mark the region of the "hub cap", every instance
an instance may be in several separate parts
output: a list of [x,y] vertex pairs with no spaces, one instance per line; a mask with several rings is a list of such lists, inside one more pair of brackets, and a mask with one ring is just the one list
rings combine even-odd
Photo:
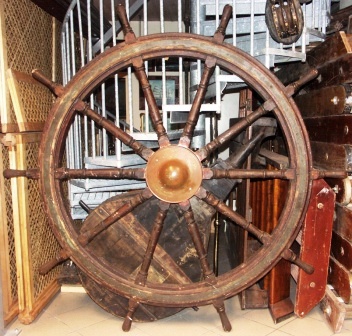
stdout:
[[166,202],[173,203],[177,203],[185,201],[192,197],[198,190],[202,181],[202,166],[198,158],[190,149],[183,147],[172,145],[160,149],[154,154],[152,156],[148,162],[146,169],[146,181],[151,192],[158,198]]

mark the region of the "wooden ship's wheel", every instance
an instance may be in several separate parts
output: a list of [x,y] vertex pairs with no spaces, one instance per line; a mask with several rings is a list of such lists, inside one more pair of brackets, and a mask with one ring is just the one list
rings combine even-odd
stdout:
[[[62,247],[58,260],[71,258],[81,271],[84,285],[101,298],[93,297],[97,302],[101,301],[112,309],[107,303],[117,297],[123,298],[122,307],[116,315],[125,315],[124,330],[129,330],[132,320],[145,320],[144,313],[152,320],[160,307],[170,311],[163,316],[184,308],[213,304],[220,316],[224,330],[232,329],[225,312],[224,300],[235,295],[260,279],[282,258],[290,260],[309,271],[312,270],[289,249],[299,230],[311,187],[311,156],[306,132],[298,111],[291,97],[297,86],[310,78],[311,73],[301,82],[285,87],[260,63],[239,49],[223,42],[225,27],[231,15],[231,8],[226,6],[218,29],[213,38],[183,33],[159,34],[136,38],[128,23],[122,7],[118,9],[125,35],[125,41],[101,54],[80,70],[65,88],[44,78],[38,70],[32,74],[58,96],[45,127],[40,154],[40,176],[42,192],[47,213],[50,218],[53,230]],[[191,60],[200,60],[204,66],[202,77],[186,123],[177,143],[172,143],[164,126],[144,68],[144,62],[168,57],[180,57]],[[117,73],[123,72],[131,66],[143,90],[159,145],[157,150],[148,148],[112,122],[98,114],[88,103],[90,95],[96,88]],[[201,148],[192,148],[192,139],[209,81],[216,65],[231,75],[236,75],[262,99],[263,103],[247,117],[239,120],[234,125]],[[136,154],[145,160],[144,168],[70,169],[65,166],[65,144],[71,124],[77,114],[87,117],[130,148]],[[270,233],[262,231],[226,204],[225,199],[236,183],[242,179],[269,178],[287,179],[288,188],[285,205],[276,228]],[[269,117],[275,119],[282,132],[289,164],[288,168],[276,170],[242,169],[243,162],[260,144],[262,138],[257,136],[226,160],[209,165],[209,158],[219,147],[224,146],[259,119]],[[242,264],[218,275],[214,273],[207,259],[207,248],[211,221],[215,213],[219,213],[246,231],[259,242],[260,248]],[[146,189],[123,193],[104,202],[90,213],[80,226],[75,223],[68,208],[65,188],[68,179],[137,179],[146,181]]]

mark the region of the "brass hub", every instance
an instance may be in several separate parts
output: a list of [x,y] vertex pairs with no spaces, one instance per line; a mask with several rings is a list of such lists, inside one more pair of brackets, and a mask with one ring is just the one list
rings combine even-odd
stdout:
[[149,188],[156,197],[166,202],[173,203],[177,203],[185,201],[193,196],[198,190],[202,181],[202,167],[201,163],[195,154],[190,149],[176,145],[172,145],[160,149],[152,155],[147,164],[146,169],[146,181]]

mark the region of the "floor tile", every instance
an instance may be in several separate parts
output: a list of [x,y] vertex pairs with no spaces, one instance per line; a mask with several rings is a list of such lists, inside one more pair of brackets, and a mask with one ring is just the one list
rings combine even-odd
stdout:
[[352,319],[347,319],[344,321],[343,328],[344,329],[351,331],[352,331]]
[[288,323],[296,318],[297,317],[293,316],[277,324],[275,324],[268,309],[253,309],[248,312],[248,313],[244,315],[245,318],[262,324],[272,328],[277,329],[284,325],[284,324]]
[[89,304],[89,305],[74,309],[62,314],[57,315],[56,318],[70,327],[74,331],[76,331],[83,328],[111,318],[111,315],[95,304]]
[[18,326],[18,329],[21,330],[20,336],[64,336],[68,335],[74,331],[69,327],[69,326],[55,318],[48,318],[38,321],[37,323],[33,323],[29,325],[22,325]]
[[83,336],[94,336],[101,335],[102,331],[106,335],[116,335],[137,336],[152,336],[139,329],[137,323],[132,325],[131,330],[127,333],[122,332],[122,326],[123,320],[118,318],[112,318],[110,319],[104,320],[95,324],[88,326],[90,327],[83,328],[78,330],[79,334]]
[[275,330],[275,331],[267,335],[268,336],[294,336],[291,334],[289,334],[285,332],[279,330]]
[[201,324],[195,321],[191,322],[186,320],[182,317],[175,315],[175,316],[149,323],[135,323],[134,325],[137,329],[145,332],[146,334],[154,336],[165,336],[165,331],[174,331],[174,334],[169,335],[188,336],[201,336],[210,331]]
[[332,331],[329,327],[326,322],[315,319],[308,317],[301,319],[295,319],[286,324],[279,328],[279,330],[296,336],[329,336],[334,335]]
[[312,309],[306,316],[307,317],[319,320],[320,321],[325,321],[324,315],[322,309],[321,311],[320,305],[318,305]]
[[57,295],[45,309],[45,313],[46,312],[52,316],[53,316],[65,313],[76,309],[82,307],[89,305],[96,305],[90,298],[87,294],[81,293],[61,293]]
[[[198,311],[188,308],[173,316],[151,323],[133,323],[130,333],[123,333],[122,328],[123,320],[113,316],[105,311],[89,298],[88,294],[74,293],[59,293],[39,317],[31,325],[23,325],[17,320],[10,325],[7,330],[21,329],[20,336],[102,336],[115,335],[138,336],[237,336],[332,336],[334,333],[326,321],[319,307],[314,308],[305,318],[301,319],[294,317],[275,325],[267,309],[241,310],[238,296],[225,301],[226,312],[232,325],[232,331],[228,333],[223,331],[219,316],[215,309],[212,305],[199,307]],[[344,336],[352,336],[352,320],[345,320],[343,327],[339,335]]]

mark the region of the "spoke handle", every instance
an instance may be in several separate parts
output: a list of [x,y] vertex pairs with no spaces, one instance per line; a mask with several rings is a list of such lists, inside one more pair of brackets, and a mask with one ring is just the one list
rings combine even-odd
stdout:
[[318,74],[318,70],[314,69],[311,70],[306,73],[306,74],[301,77],[296,81],[290,84],[286,87],[286,94],[290,96],[291,96],[296,92],[305,84],[314,79]]
[[133,316],[135,312],[139,305],[139,302],[133,299],[130,299],[129,302],[128,308],[128,312],[125,318],[122,326],[122,330],[126,332],[127,332],[130,330],[132,323]]
[[125,41],[127,44],[132,43],[136,40],[136,37],[131,26],[130,25],[127,14],[125,6],[121,4],[118,4],[116,8],[116,12],[121,24],[122,29],[125,37]]
[[39,169],[35,168],[31,168],[33,169],[23,170],[9,169],[5,169],[3,173],[3,176],[8,179],[10,178],[21,177],[26,177],[32,179],[39,179]]
[[58,97],[60,97],[63,95],[64,91],[64,87],[61,85],[54,82],[50,79],[46,77],[42,71],[38,69],[34,69],[32,72],[32,77],[45,86],[55,95]]
[[213,304],[219,315],[222,325],[224,331],[229,332],[232,330],[232,327],[228,317],[225,310],[224,301],[222,300],[217,300],[213,302]]
[[39,267],[39,274],[42,275],[46,275],[52,269],[61,263],[67,260],[69,257],[68,253],[64,250],[62,248],[55,257]]
[[308,274],[313,274],[314,272],[314,267],[311,265],[305,262],[296,255],[292,250],[288,249],[287,249],[283,252],[282,257],[285,259],[291,262],[296,265]]
[[232,15],[232,6],[228,4],[224,7],[220,23],[215,34],[216,36],[220,34],[223,36],[225,35],[226,29],[230,19]]

